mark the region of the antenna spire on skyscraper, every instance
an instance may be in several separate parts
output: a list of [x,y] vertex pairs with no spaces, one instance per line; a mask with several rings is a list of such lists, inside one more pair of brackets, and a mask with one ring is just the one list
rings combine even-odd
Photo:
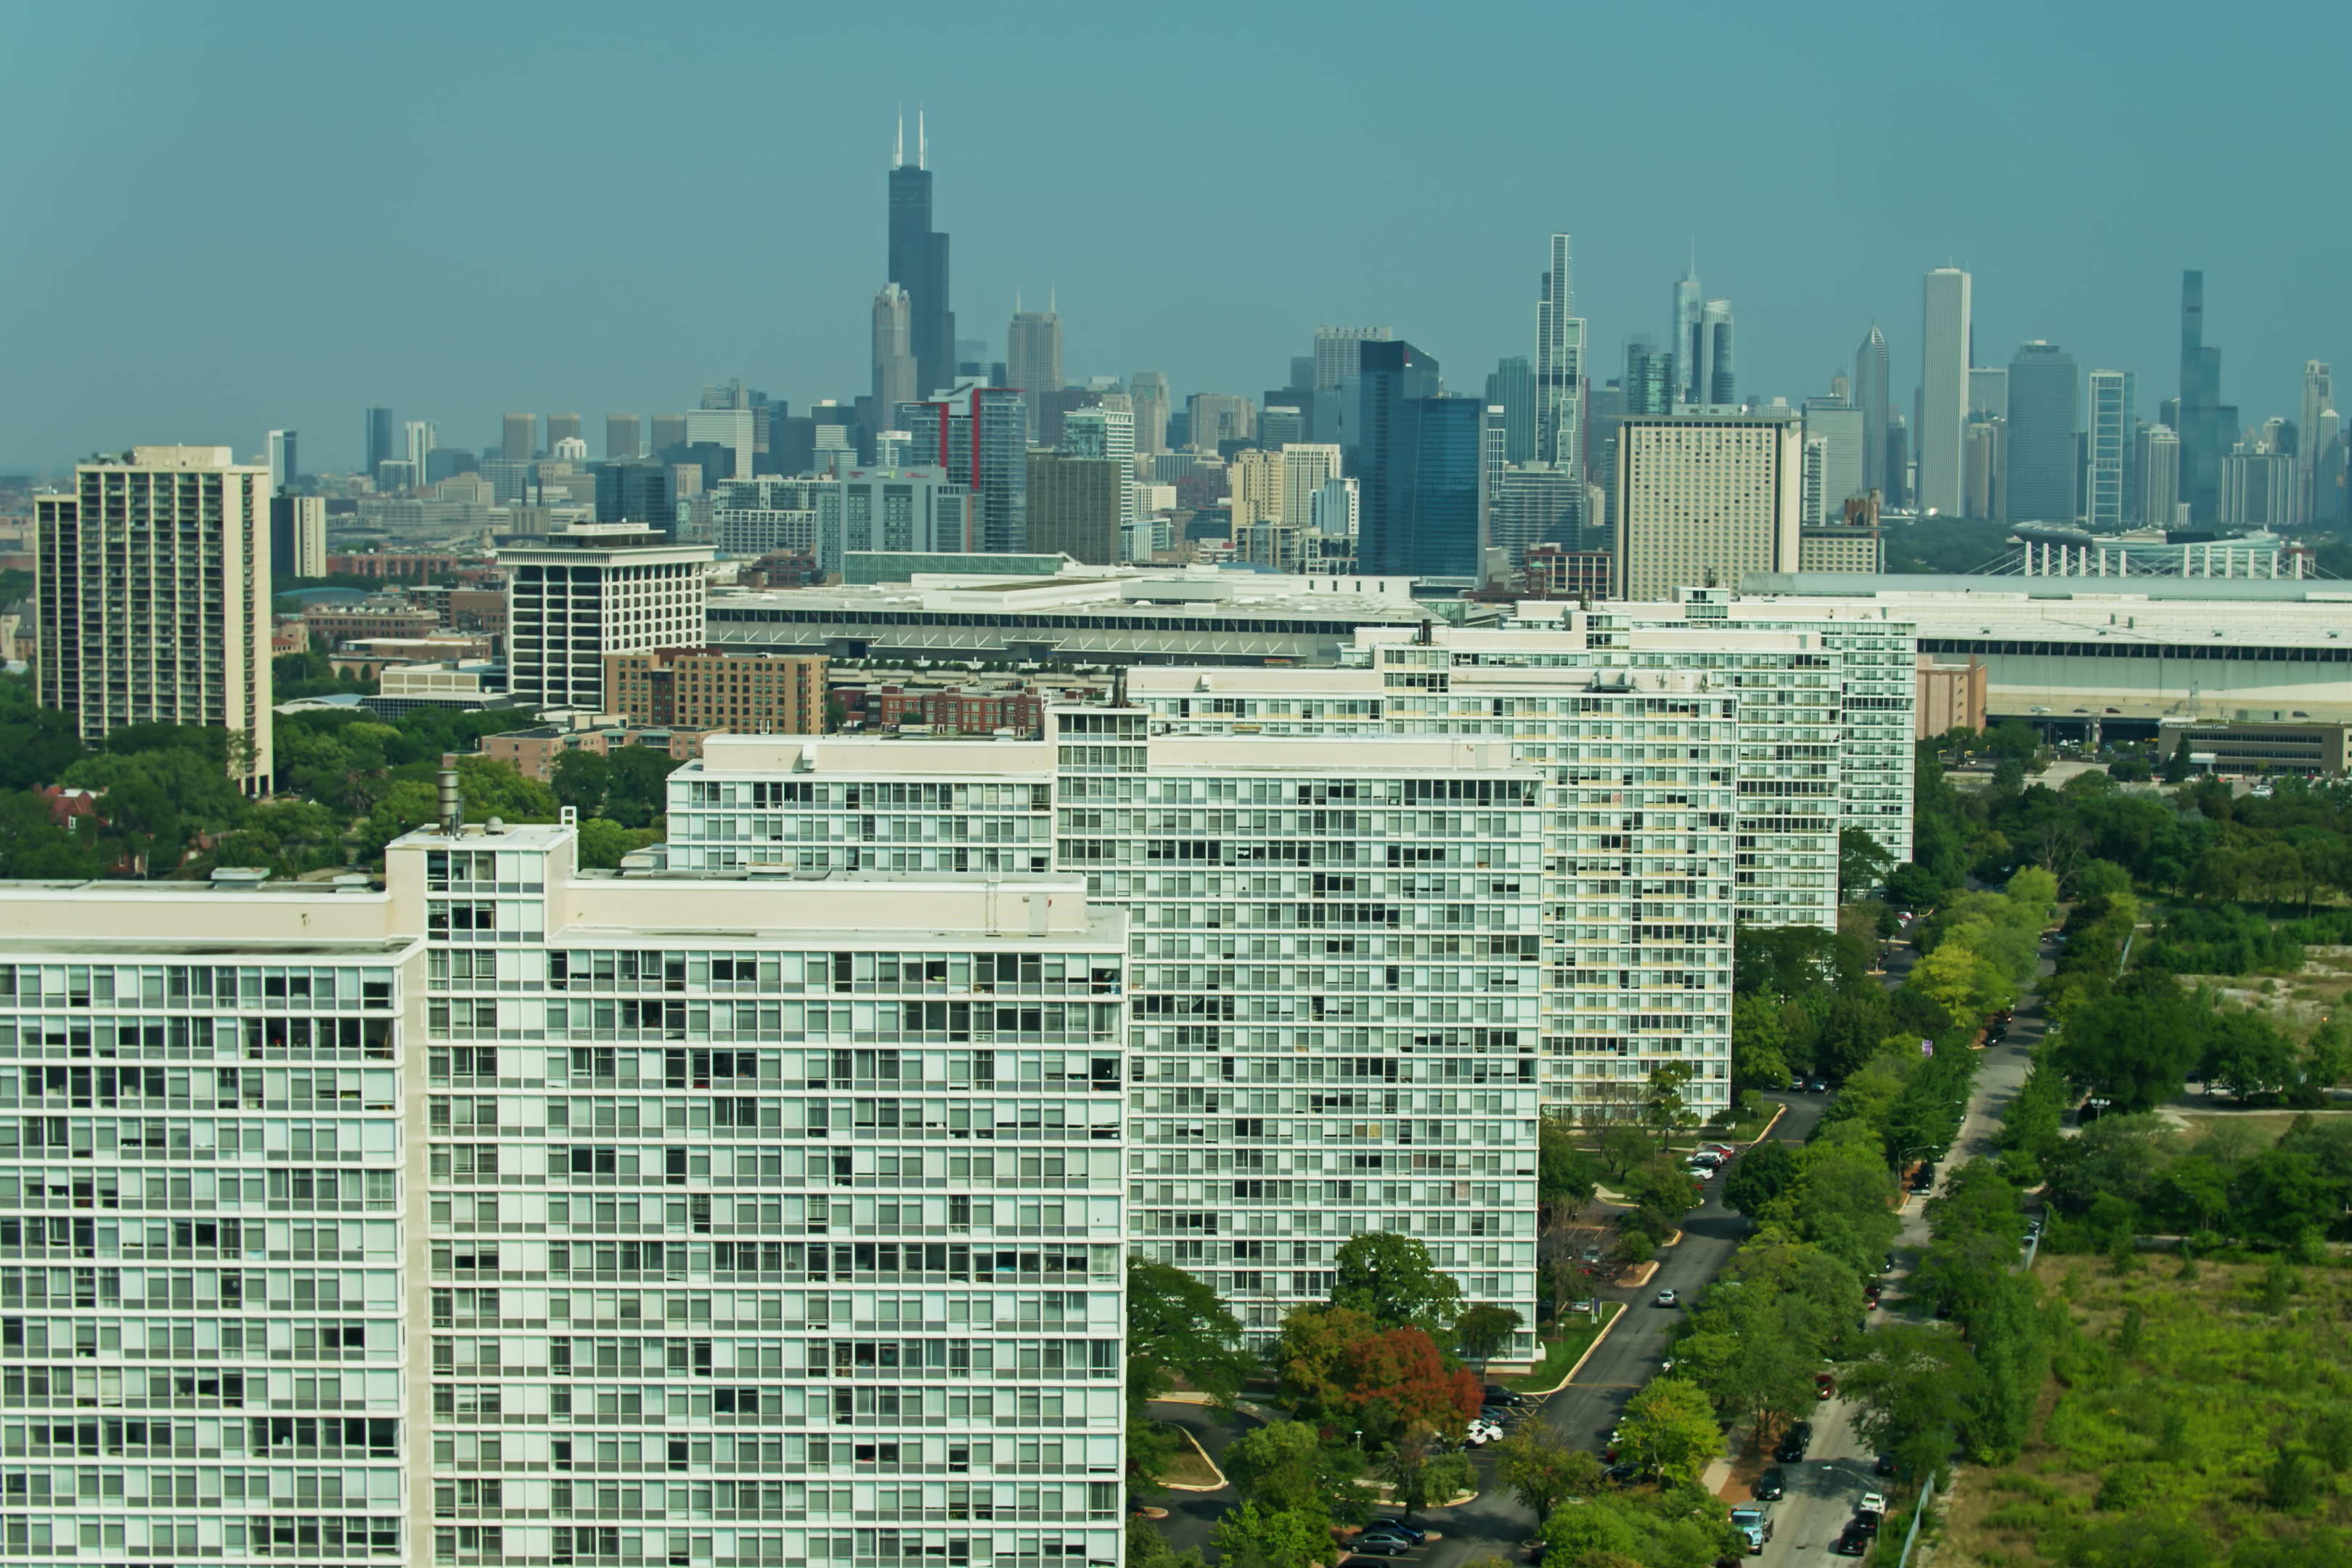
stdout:
[[919,144],[918,169],[927,169],[927,137],[923,110],[919,105]]
[[897,126],[891,166],[894,170],[903,165],[903,105],[898,114]]

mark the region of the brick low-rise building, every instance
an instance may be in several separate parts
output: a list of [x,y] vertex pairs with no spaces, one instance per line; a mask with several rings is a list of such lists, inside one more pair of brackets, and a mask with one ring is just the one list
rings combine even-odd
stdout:
[[866,689],[852,716],[861,717],[865,729],[879,731],[924,726],[940,734],[988,735],[1005,729],[1027,737],[1041,731],[1045,696],[1034,687],[962,688],[908,687],[892,684]]
[[635,723],[695,730],[721,730],[738,733],[817,734],[824,730],[827,658],[820,655],[754,655],[704,648],[659,648],[639,653],[607,655],[605,685],[608,710]]
[[632,745],[647,746],[682,761],[700,756],[707,731],[620,724],[567,726],[550,724],[483,736],[480,754],[509,764],[526,776],[551,783],[557,760],[567,752],[578,751],[605,756]]
[[304,620],[310,633],[323,639],[330,649],[339,649],[348,643],[369,638],[423,638],[440,629],[440,618],[432,611],[400,598],[389,596],[343,604],[314,604],[305,608]]

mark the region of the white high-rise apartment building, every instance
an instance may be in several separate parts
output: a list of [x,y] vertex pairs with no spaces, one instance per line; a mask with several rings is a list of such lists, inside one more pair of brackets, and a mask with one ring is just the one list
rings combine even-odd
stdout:
[[0,883],[0,1095],[25,1110],[1,1123],[11,1546],[28,1561],[410,1563],[1022,1564],[1118,1561],[1123,1435],[1127,924],[1074,878],[831,875],[824,882],[580,873],[569,826],[485,831],[447,823],[394,843],[383,887]]
[[226,446],[152,446],[77,466],[72,495],[36,497],[36,595],[42,643],[37,668],[40,704],[68,712],[83,740],[96,742],[124,724],[152,722],[222,727],[243,742],[231,764],[249,785],[266,783],[272,771],[269,560],[269,469],[262,465],[237,465]]
[[1964,439],[1969,398],[1970,276],[1956,267],[1931,269],[1925,277],[1922,378],[1919,398],[1920,428],[1915,435],[1918,477],[1916,504],[1922,514],[1931,510],[1944,516],[1960,516],[1964,510]]
[[1352,541],[1357,536],[1360,521],[1360,494],[1357,481],[1350,478],[1332,478],[1325,480],[1314,492],[1310,503],[1310,519],[1315,531],[1327,538],[1346,538]]
[[540,707],[605,712],[604,657],[666,647],[700,648],[705,641],[706,572],[714,553],[710,546],[675,543],[634,523],[576,526],[530,544],[502,547],[498,557],[507,572],[509,690]]
[[2088,389],[2088,460],[2085,479],[2084,513],[2089,530],[2095,533],[2118,533],[2128,524],[2129,468],[2134,454],[2136,414],[2135,378],[2129,372],[2095,370],[2090,373]]
[[2137,440],[2139,483],[2139,523],[2162,530],[2181,526],[2179,521],[2180,447],[2177,434],[2170,427],[2158,424],[2138,431]]
[[1473,1300],[1510,1305],[1534,1321],[1533,1166],[1537,1086],[1537,778],[1502,743],[1380,734],[1296,740],[1168,733],[1141,708],[1055,709],[1048,741],[924,744],[838,737],[775,742],[719,738],[671,778],[669,865],[687,871],[741,869],[808,877],[853,870],[1086,874],[1090,902],[1129,912],[1130,981],[1128,1170],[1134,1248],[1202,1274],[1231,1301],[1255,1342],[1270,1337],[1289,1305],[1328,1298],[1332,1253],[1351,1233],[1380,1228],[1420,1236]]
[[1617,432],[1617,525],[1612,531],[1617,561],[1616,580],[1624,597],[1634,600],[1665,599],[1681,587],[1720,586],[1737,591],[1746,574],[1792,571],[1798,567],[1802,500],[1801,426],[1793,413],[1763,411],[1751,414],[1689,414],[1624,418]]

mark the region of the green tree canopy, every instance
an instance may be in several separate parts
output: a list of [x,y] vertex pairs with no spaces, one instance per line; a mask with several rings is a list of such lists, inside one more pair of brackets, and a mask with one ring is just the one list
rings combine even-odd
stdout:
[[1385,1327],[1415,1326],[1433,1332],[1451,1324],[1463,1310],[1463,1297],[1457,1281],[1433,1266],[1425,1245],[1418,1238],[1385,1231],[1356,1234],[1336,1250],[1333,1304],[1362,1312]]

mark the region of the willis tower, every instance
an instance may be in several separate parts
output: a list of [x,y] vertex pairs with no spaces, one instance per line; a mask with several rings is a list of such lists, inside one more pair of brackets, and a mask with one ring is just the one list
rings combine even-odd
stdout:
[[[889,176],[888,277],[908,295],[910,352],[917,363],[917,398],[929,400],[955,384],[956,360],[954,318],[950,307],[949,236],[932,229],[932,175],[927,168],[927,140],[919,110],[918,160],[913,168],[904,165],[903,120],[899,124]],[[890,410],[877,411],[887,421]]]

